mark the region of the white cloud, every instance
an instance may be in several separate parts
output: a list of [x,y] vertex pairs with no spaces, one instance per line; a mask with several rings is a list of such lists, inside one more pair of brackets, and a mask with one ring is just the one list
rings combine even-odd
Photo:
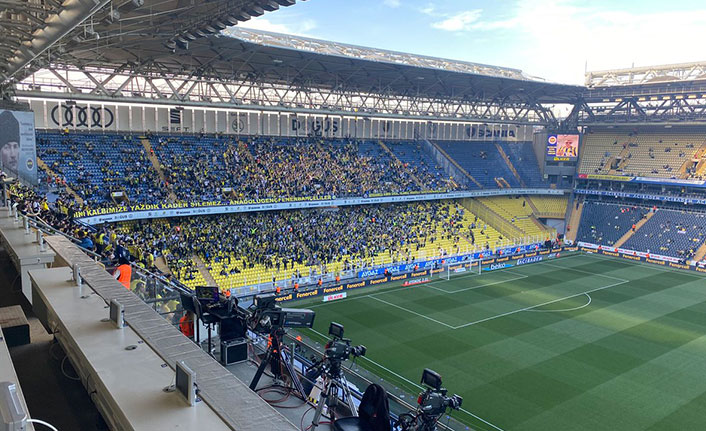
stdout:
[[472,10],[460,12],[448,18],[438,22],[432,23],[432,27],[446,31],[458,31],[469,30],[472,24],[478,20],[482,12],[481,10],[478,9]]
[[303,36],[310,36],[309,32],[315,29],[317,26],[315,21],[311,19],[296,20],[296,22],[273,22],[268,17],[262,16],[238,24],[239,27],[254,29],[287,34]]
[[396,8],[400,6],[401,4],[401,0],[384,0],[384,4],[389,7]]
[[426,6],[419,8],[418,9],[419,12],[426,15],[439,17],[440,16],[445,16],[442,14],[438,13],[436,4],[429,2]]
[[631,67],[633,63],[638,66],[697,61],[703,60],[703,51],[698,49],[698,41],[706,39],[706,10],[667,10],[663,12],[644,12],[638,9],[625,11],[617,1],[612,11],[597,7],[578,0],[534,0],[530,2],[517,0],[509,15],[494,20],[475,17],[472,22],[461,25],[455,23],[447,23],[456,30],[460,27],[475,38],[488,36],[507,44],[501,49],[506,53],[507,61],[499,65],[522,68],[527,73],[563,83],[582,84],[584,80],[583,74],[586,62],[589,70],[624,68]]

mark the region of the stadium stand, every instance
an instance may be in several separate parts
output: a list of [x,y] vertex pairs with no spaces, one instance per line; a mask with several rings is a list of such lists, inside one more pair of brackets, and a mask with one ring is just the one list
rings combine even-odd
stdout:
[[527,201],[533,208],[535,215],[540,218],[564,218],[566,215],[568,200],[567,196],[551,196],[534,195],[526,197]]
[[601,245],[613,246],[626,233],[647,214],[649,210],[644,208],[633,206],[606,203],[590,201],[586,201],[583,206],[581,221],[576,240]]
[[491,188],[520,187],[519,183],[497,149],[494,143],[484,142],[473,142],[435,141],[435,144],[439,146],[447,155],[455,160],[463,169],[480,183],[485,188]]
[[500,145],[508,157],[510,161],[524,182],[527,187],[547,187],[548,183],[543,179],[539,168],[539,164],[531,142],[502,142]]
[[502,196],[498,197],[478,198],[478,200],[484,204],[507,221],[520,230],[523,234],[532,236],[535,235],[542,235],[547,231],[534,217],[532,208],[527,202],[526,197],[516,196]]
[[449,176],[439,167],[435,165],[431,157],[419,143],[411,142],[391,142],[385,143],[381,142],[381,145],[387,146],[397,159],[403,163],[406,169],[410,170],[424,185],[433,190],[440,190],[458,188],[453,184],[449,185]]
[[691,162],[697,153],[701,154],[702,147],[706,144],[706,135],[697,132],[683,133],[671,133],[642,131],[638,132],[630,131],[593,131],[585,135],[583,153],[578,173],[587,174],[597,174],[635,176],[665,178],[680,178],[695,177],[696,171]]
[[[268,282],[275,278],[278,282],[311,275],[335,273],[381,263],[406,262],[419,258],[448,255],[469,250],[494,247],[502,237],[499,233],[459,205],[435,202],[367,207],[346,207],[335,210],[310,210],[171,219],[154,222],[129,222],[120,224],[117,231],[122,239],[142,239],[139,246],[157,256],[165,255],[173,274],[186,285],[193,286],[201,281],[190,253],[198,252],[212,276],[222,288],[238,287],[248,284]],[[222,241],[230,237],[233,241]]]
[[698,212],[657,209],[653,217],[642,226],[622,247],[627,249],[644,251],[684,259],[690,259],[704,242],[706,238],[706,215]]
[[48,133],[37,133],[37,155],[53,173],[61,175],[70,187],[88,204],[100,206],[111,202],[110,191],[124,191],[132,201],[153,203],[165,200],[168,192],[151,165],[142,146],[136,137],[111,134],[77,133],[68,134]]

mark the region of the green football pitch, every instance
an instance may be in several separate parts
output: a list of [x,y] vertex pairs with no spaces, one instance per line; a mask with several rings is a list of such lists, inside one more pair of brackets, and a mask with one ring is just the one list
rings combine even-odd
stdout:
[[305,334],[323,343],[331,320],[345,325],[345,335],[355,343],[367,345],[367,357],[358,364],[412,394],[420,392],[417,385],[424,367],[441,373],[445,387],[463,397],[463,410],[452,416],[476,430],[701,430],[706,428],[706,279],[698,274],[594,255],[577,254],[549,261],[478,274],[466,273],[412,287],[396,285],[361,290],[340,301],[322,303],[320,299],[295,304],[316,310],[315,329]]

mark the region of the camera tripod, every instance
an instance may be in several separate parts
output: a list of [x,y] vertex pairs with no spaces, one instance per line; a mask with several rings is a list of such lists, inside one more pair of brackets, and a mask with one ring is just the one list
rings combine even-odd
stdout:
[[[250,385],[250,389],[255,391],[265,369],[269,363],[275,380],[283,380],[282,368],[283,363],[292,380],[293,386],[301,395],[304,400],[307,395],[302,384],[296,373],[287,359],[282,348],[282,340],[285,333],[284,328],[276,328],[271,331],[269,344],[265,356],[261,362]],[[292,351],[289,355],[293,355]]]
[[417,412],[413,413],[406,413],[400,414],[398,419],[395,425],[395,429],[399,429],[401,431],[437,431],[437,423],[440,416],[431,416],[425,415],[421,412]]
[[341,365],[340,361],[333,361],[329,360],[329,369],[322,374],[323,380],[323,387],[319,397],[316,410],[312,422],[311,430],[315,431],[319,425],[324,405],[331,411],[334,407],[339,404],[339,388],[342,393],[348,407],[353,416],[357,416],[357,414],[350,389],[347,381],[341,369]]

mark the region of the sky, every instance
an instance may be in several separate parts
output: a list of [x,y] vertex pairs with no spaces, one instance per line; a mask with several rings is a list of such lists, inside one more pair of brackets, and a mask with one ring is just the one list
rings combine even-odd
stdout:
[[591,1],[555,0],[315,0],[300,1],[296,4],[245,22],[238,26],[305,36],[345,43],[520,69],[526,73],[549,81],[570,84],[583,84],[585,71],[701,61],[706,60],[702,45],[706,38],[706,2],[691,0],[658,1],[650,0],[597,0]]

